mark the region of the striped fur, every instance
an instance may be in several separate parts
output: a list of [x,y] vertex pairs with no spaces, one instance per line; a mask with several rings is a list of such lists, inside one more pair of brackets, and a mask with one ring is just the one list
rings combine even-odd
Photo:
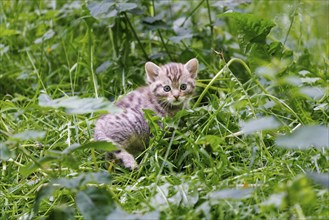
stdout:
[[[143,109],[149,109],[153,111],[159,116],[173,115],[182,108],[186,107],[193,93],[195,86],[195,79],[197,75],[198,66],[198,62],[196,58],[189,60],[186,64],[174,63],[170,63],[160,67],[150,61],[145,64],[148,85],[137,89],[129,93],[125,96],[117,101],[116,105],[123,110],[121,113],[104,115],[99,118],[96,123],[94,136],[96,140],[100,140],[112,142],[118,146],[120,150],[114,153],[115,157],[123,162],[123,164],[126,168],[133,169],[137,168],[137,164],[134,158],[143,151],[148,144],[150,132],[149,127],[143,115]],[[169,85],[170,91],[167,90]]]

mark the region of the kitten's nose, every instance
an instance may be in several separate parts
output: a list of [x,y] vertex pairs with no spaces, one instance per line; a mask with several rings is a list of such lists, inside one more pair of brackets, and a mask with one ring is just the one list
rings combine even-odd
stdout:
[[174,95],[174,97],[177,101],[179,97],[179,95]]

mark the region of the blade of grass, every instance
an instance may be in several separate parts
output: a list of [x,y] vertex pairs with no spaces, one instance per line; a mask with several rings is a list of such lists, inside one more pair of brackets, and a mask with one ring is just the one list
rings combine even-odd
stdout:
[[131,30],[141,49],[145,60],[148,60],[149,59],[147,54],[137,34],[133,26],[130,21],[129,17],[128,17],[126,12],[123,12],[123,14]]

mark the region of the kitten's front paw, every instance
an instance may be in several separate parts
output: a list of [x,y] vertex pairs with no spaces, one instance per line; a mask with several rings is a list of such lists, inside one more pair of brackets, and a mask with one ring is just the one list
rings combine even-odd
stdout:
[[138,165],[136,161],[133,156],[134,155],[132,155],[125,151],[121,150],[119,151],[114,153],[117,158],[122,161],[122,162],[124,166],[125,167],[131,170],[135,170],[138,169]]
[[136,161],[135,160],[131,161],[133,160],[126,160],[128,161],[124,161],[123,163],[125,167],[131,170],[137,170],[139,166],[138,165]]

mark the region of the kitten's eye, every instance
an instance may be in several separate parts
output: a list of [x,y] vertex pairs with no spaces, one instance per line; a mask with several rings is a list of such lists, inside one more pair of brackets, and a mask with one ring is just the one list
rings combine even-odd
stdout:
[[187,88],[187,84],[181,84],[180,86],[180,90],[186,90]]
[[163,89],[165,92],[169,92],[171,89],[172,88],[168,85],[167,85],[163,87]]

